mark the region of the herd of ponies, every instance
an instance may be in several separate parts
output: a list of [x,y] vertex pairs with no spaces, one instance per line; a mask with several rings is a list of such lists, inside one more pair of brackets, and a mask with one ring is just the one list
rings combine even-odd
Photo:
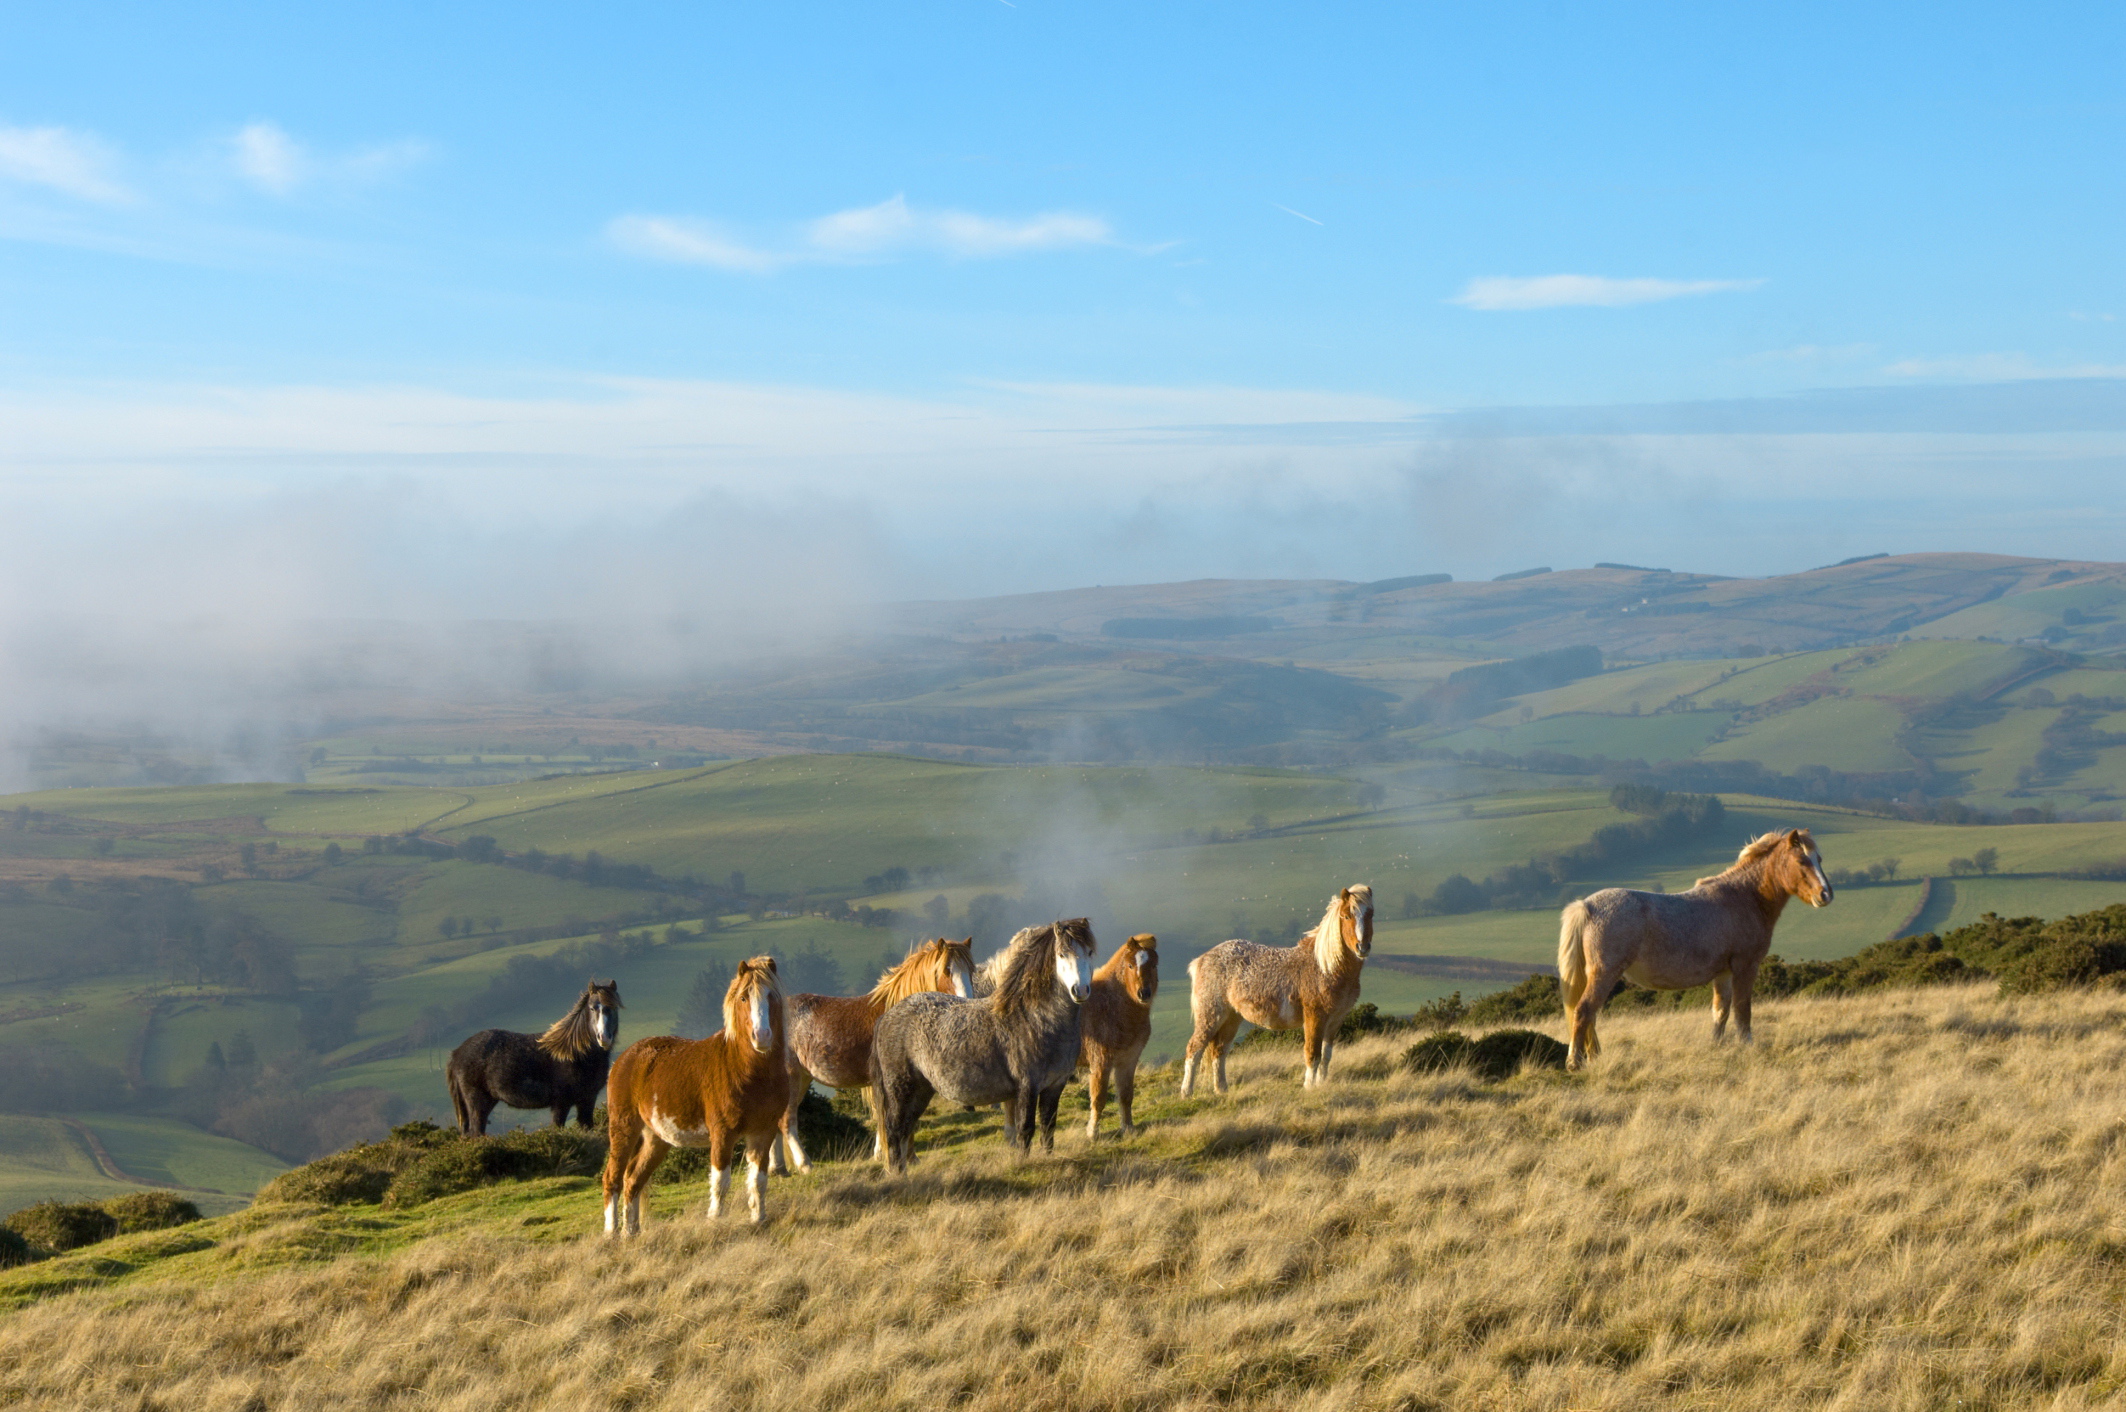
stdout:
[[[1058,1104],[1066,1084],[1082,1068],[1089,1084],[1088,1138],[1097,1137],[1112,1080],[1124,1138],[1134,1132],[1134,1082],[1159,982],[1157,937],[1135,934],[1095,969],[1096,943],[1084,917],[1026,928],[979,967],[967,939],[923,941],[863,996],[784,995],[772,956],[743,961],[724,996],[722,1030],[700,1041],[653,1035],[613,1056],[621,1002],[615,981],[590,981],[569,1012],[538,1036],[487,1029],[455,1049],[445,1071],[460,1131],[483,1135],[494,1106],[549,1110],[557,1127],[574,1111],[587,1128],[601,1091],[606,1095],[608,1152],[602,1183],[607,1234],[639,1235],[642,1191],[673,1147],[707,1147],[712,1171],[709,1216],[721,1216],[737,1146],[746,1148],[748,1214],[762,1222],[769,1171],[809,1170],[796,1118],[811,1084],[868,1091],[877,1158],[896,1174],[907,1170],[916,1126],[934,1097],[969,1106],[1003,1105],[1007,1141],[1024,1156],[1036,1137],[1051,1151]],[[1658,990],[1713,985],[1715,1038],[1724,1034],[1731,1010],[1742,1041],[1750,1039],[1752,985],[1783,907],[1794,896],[1821,908],[1833,894],[1809,832],[1787,829],[1752,839],[1729,868],[1675,895],[1609,887],[1565,907],[1557,951],[1573,1070],[1600,1052],[1594,1021],[1601,1006],[1625,980]],[[1225,1059],[1243,1021],[1265,1029],[1304,1031],[1304,1087],[1326,1082],[1338,1027],[1359,998],[1362,967],[1372,948],[1375,903],[1368,884],[1340,888],[1317,924],[1290,947],[1228,939],[1189,962],[1193,1022],[1179,1092],[1193,1094],[1201,1061],[1208,1055],[1216,1093],[1227,1092]]]

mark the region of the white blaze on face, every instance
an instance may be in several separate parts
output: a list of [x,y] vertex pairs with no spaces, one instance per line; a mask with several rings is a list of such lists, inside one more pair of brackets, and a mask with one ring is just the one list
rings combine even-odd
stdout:
[[1833,895],[1832,888],[1822,868],[1820,853],[1809,855],[1808,862],[1819,889],[1818,898],[1814,905],[1819,906],[1827,905]]
[[1056,956],[1056,972],[1058,981],[1068,989],[1074,1001],[1083,1001],[1089,993],[1091,970],[1089,959],[1074,947],[1067,952]]
[[1140,950],[1136,953],[1135,962],[1136,966],[1141,970],[1149,964],[1151,959],[1151,952]]
[[753,1045],[762,1053],[772,1052],[773,1040],[768,992],[764,986],[754,990],[750,1010],[750,1018]]
[[955,958],[950,964],[949,973],[953,994],[962,999],[973,999],[972,969],[965,961]]

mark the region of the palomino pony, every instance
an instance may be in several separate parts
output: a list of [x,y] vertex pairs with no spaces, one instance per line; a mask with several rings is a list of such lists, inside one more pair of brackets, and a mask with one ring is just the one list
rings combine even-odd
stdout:
[[616,1039],[621,1003],[615,980],[599,983],[592,980],[567,1013],[539,1036],[497,1029],[484,1030],[462,1042],[451,1054],[445,1074],[461,1134],[485,1135],[490,1114],[498,1103],[521,1109],[550,1109],[554,1126],[564,1126],[570,1108],[576,1109],[579,1126],[590,1129],[596,1101],[606,1082],[611,1048]]
[[1076,1065],[1081,1043],[1080,1008],[1091,988],[1095,943],[1087,919],[1077,918],[1019,931],[1008,945],[992,994],[979,1000],[934,993],[914,994],[880,1015],[872,1039],[872,1083],[885,1159],[891,1170],[906,1171],[917,1123],[935,1094],[969,1105],[1006,1104],[1008,1140],[1023,1155],[1029,1152],[1038,1116],[1044,1148],[1052,1150],[1057,1102]]
[[1773,930],[1789,898],[1798,896],[1815,908],[1830,905],[1834,891],[1822,869],[1821,856],[1808,830],[1768,831],[1744,846],[1735,864],[1678,895],[1609,888],[1566,906],[1561,915],[1558,963],[1570,1040],[1567,1068],[1577,1069],[1601,1051],[1595,1025],[1598,1011],[1624,979],[1654,989],[1677,990],[1711,982],[1714,993],[1714,1037],[1723,1036],[1732,1007],[1741,1041],[1751,1040],[1751,994],[1757,972],[1769,949]]
[[640,1199],[649,1179],[673,1146],[708,1147],[712,1172],[710,1218],[721,1216],[735,1145],[742,1138],[747,1150],[747,1197],[752,1222],[763,1221],[767,1162],[788,1097],[783,1003],[772,957],[760,956],[741,963],[724,999],[724,1029],[703,1040],[689,1041],[667,1035],[645,1039],[627,1049],[613,1065],[608,1094],[608,1158],[602,1175],[606,1234],[640,1235]]
[[1189,963],[1194,1029],[1186,1051],[1181,1097],[1192,1094],[1200,1055],[1208,1048],[1214,1058],[1214,1091],[1227,1093],[1226,1054],[1242,1020],[1273,1031],[1303,1028],[1305,1056],[1304,1088],[1325,1082],[1337,1028],[1359,998],[1361,966],[1371,949],[1374,913],[1371,887],[1356,883],[1333,896],[1319,924],[1290,947],[1270,947],[1237,938],[1221,943]]
[[[802,1173],[811,1165],[799,1142],[797,1116],[804,1096],[815,1079],[835,1089],[869,1088],[872,1035],[880,1014],[910,995],[928,991],[951,993],[965,999],[973,995],[972,937],[960,942],[939,938],[922,943],[906,959],[885,972],[867,996],[834,997],[800,993],[787,997],[789,1104],[781,1124],[782,1148],[776,1166],[781,1170],[783,1156]],[[876,1128],[877,1113],[874,1095],[873,1116]]]
[[1139,1059],[1151,1033],[1150,1008],[1158,986],[1157,938],[1151,934],[1134,935],[1093,975],[1090,993],[1082,1007],[1082,1037],[1079,1064],[1088,1069],[1089,1118],[1087,1128],[1088,1140],[1096,1138],[1110,1073],[1114,1076],[1123,1138],[1133,1135],[1134,1078]]

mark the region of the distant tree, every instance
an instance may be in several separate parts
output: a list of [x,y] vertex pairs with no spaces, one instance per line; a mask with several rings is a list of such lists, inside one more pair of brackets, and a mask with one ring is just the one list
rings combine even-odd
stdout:
[[1889,857],[1880,861],[1883,879],[1895,879],[1901,867],[1901,859],[1894,857]]
[[256,1066],[259,1057],[254,1043],[247,1030],[238,1030],[232,1037],[226,1053],[227,1065],[232,1068],[250,1068]]
[[1401,904],[1399,914],[1402,920],[1416,919],[1425,915],[1423,900],[1416,891],[1406,891]]
[[784,958],[778,958],[778,972],[782,986],[787,993],[804,993],[834,995],[841,993],[843,977],[841,964],[835,957],[821,949],[817,941],[808,941],[804,949]]
[[490,915],[485,920],[487,929],[490,933],[499,932],[505,919],[499,915]]
[[1985,875],[1991,875],[1997,868],[1999,857],[1998,849],[1990,846],[1976,850],[1972,856],[1971,861],[1978,872]]
[[202,882],[209,885],[219,883],[225,876],[225,871],[220,865],[209,862],[201,865],[198,870]]
[[949,899],[941,893],[934,896],[924,905],[924,915],[933,930],[941,933],[946,926],[949,918]]
[[224,1053],[219,1041],[212,1041],[210,1045],[205,1060],[206,1065],[217,1072],[226,1070],[227,1064]]
[[327,843],[323,851],[323,858],[326,865],[331,866],[338,866],[343,862],[344,851],[341,845],[335,840]]
[[459,930],[458,920],[452,916],[445,916],[438,925],[439,934],[447,939],[455,938]]
[[323,764],[328,757],[326,749],[320,746],[315,748],[309,753],[308,761],[311,766]]
[[380,836],[371,835],[365,838],[363,846],[364,853],[368,855],[381,855],[385,850],[385,840]]
[[1451,875],[1435,888],[1431,900],[1432,909],[1440,914],[1453,915],[1484,909],[1489,905],[1489,896],[1482,886],[1462,874],[1456,873]]
[[486,863],[499,861],[497,844],[493,837],[485,835],[474,835],[462,841],[458,846],[458,857],[477,863]]
[[696,976],[679,1010],[673,1032],[683,1039],[699,1040],[721,1029],[723,1024],[722,1005],[733,976],[732,967],[719,959],[712,959]]
[[1978,871],[1976,862],[1972,858],[1958,857],[1948,861],[1948,871],[1953,876],[1965,876]]

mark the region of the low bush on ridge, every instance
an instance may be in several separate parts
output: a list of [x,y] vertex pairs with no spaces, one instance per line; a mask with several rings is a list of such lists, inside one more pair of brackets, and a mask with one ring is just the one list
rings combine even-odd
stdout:
[[140,1191],[100,1202],[42,1202],[13,1212],[0,1227],[0,1267],[16,1265],[104,1241],[118,1235],[168,1228],[202,1219],[196,1204],[165,1190]]

